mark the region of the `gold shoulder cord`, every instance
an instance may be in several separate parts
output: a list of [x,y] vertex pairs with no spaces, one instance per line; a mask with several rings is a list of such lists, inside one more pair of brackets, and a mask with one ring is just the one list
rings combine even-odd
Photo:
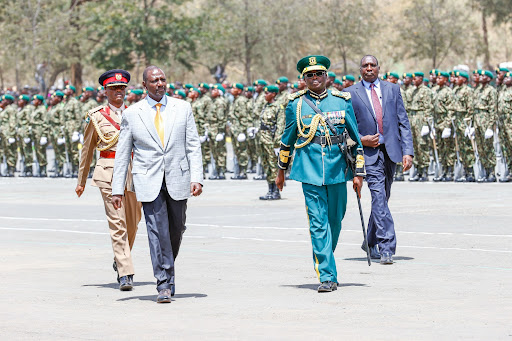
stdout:
[[[316,114],[313,118],[310,125],[307,125],[303,123],[301,115],[301,110],[303,102],[302,96],[297,104],[296,117],[299,136],[307,139],[302,143],[295,143],[295,148],[301,148],[309,144],[314,137],[318,128],[319,123],[324,129],[327,143],[331,145],[330,133],[324,118],[321,114]],[[309,128],[309,131],[306,135],[305,131]]]
[[98,147],[95,148],[99,151],[104,151],[109,149],[114,145],[117,143],[119,136],[119,130],[116,134],[109,138],[106,138],[100,129],[98,123],[92,115],[88,115],[101,141],[106,144],[106,146],[102,148]]

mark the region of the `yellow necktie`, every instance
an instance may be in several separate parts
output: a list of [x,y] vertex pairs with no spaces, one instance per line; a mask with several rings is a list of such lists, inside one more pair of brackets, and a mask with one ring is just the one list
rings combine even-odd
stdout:
[[162,117],[160,112],[160,108],[162,105],[161,103],[157,103],[156,106],[156,112],[155,119],[154,123],[158,134],[160,138],[162,145],[163,147],[164,145],[164,126]]

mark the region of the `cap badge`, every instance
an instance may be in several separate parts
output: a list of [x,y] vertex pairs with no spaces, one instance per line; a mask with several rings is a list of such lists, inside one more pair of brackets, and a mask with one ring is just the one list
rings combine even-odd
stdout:
[[316,57],[312,56],[314,57],[310,57],[309,60],[309,65],[316,65],[317,63]]
[[120,73],[116,73],[115,76],[116,80],[118,80],[118,81],[122,79],[122,74]]

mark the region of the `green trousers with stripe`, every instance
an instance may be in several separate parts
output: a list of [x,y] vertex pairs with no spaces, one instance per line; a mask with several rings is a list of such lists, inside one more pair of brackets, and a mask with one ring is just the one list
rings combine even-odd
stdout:
[[313,253],[314,267],[320,282],[331,281],[338,282],[336,266],[334,254],[341,230],[341,223],[346,211],[347,199],[347,187],[345,182],[337,184],[318,186],[304,183],[302,184],[309,224]]

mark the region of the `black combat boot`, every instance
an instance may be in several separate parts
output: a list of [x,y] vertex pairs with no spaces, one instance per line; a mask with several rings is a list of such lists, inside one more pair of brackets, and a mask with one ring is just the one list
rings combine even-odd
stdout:
[[32,171],[32,166],[25,166],[24,172],[24,176],[27,177],[31,177],[33,176]]
[[40,175],[38,176],[43,177],[47,177],[47,167],[45,164],[44,166],[40,166]]
[[441,181],[448,182],[452,182],[453,180],[453,174],[452,167],[447,167],[447,170],[443,177],[443,180]]
[[488,175],[489,174],[487,178],[487,182],[496,182],[496,178],[494,173],[494,169],[493,168],[489,168],[487,171]]
[[394,181],[404,181],[403,166],[401,165],[397,165],[396,168],[395,176],[394,177]]
[[268,186],[268,193],[267,191],[266,195],[262,196],[259,197],[260,200],[272,200],[273,192],[273,185],[276,185],[272,183],[269,183]]
[[280,192],[276,184],[274,183],[271,185],[273,186],[272,199],[273,200],[277,200],[281,199]]
[[465,182],[475,182],[474,174],[473,169],[473,167],[469,167],[465,169]]
[[[410,176],[408,180],[408,181],[415,182],[419,181],[421,174],[422,169],[415,166],[415,174],[412,174],[411,178]],[[411,175],[411,172],[410,173]]]
[[7,177],[14,177],[15,167],[13,166],[8,166]]
[[427,168],[421,168],[418,172],[418,174],[421,173],[421,175],[418,180],[420,182],[428,182],[429,180]]

